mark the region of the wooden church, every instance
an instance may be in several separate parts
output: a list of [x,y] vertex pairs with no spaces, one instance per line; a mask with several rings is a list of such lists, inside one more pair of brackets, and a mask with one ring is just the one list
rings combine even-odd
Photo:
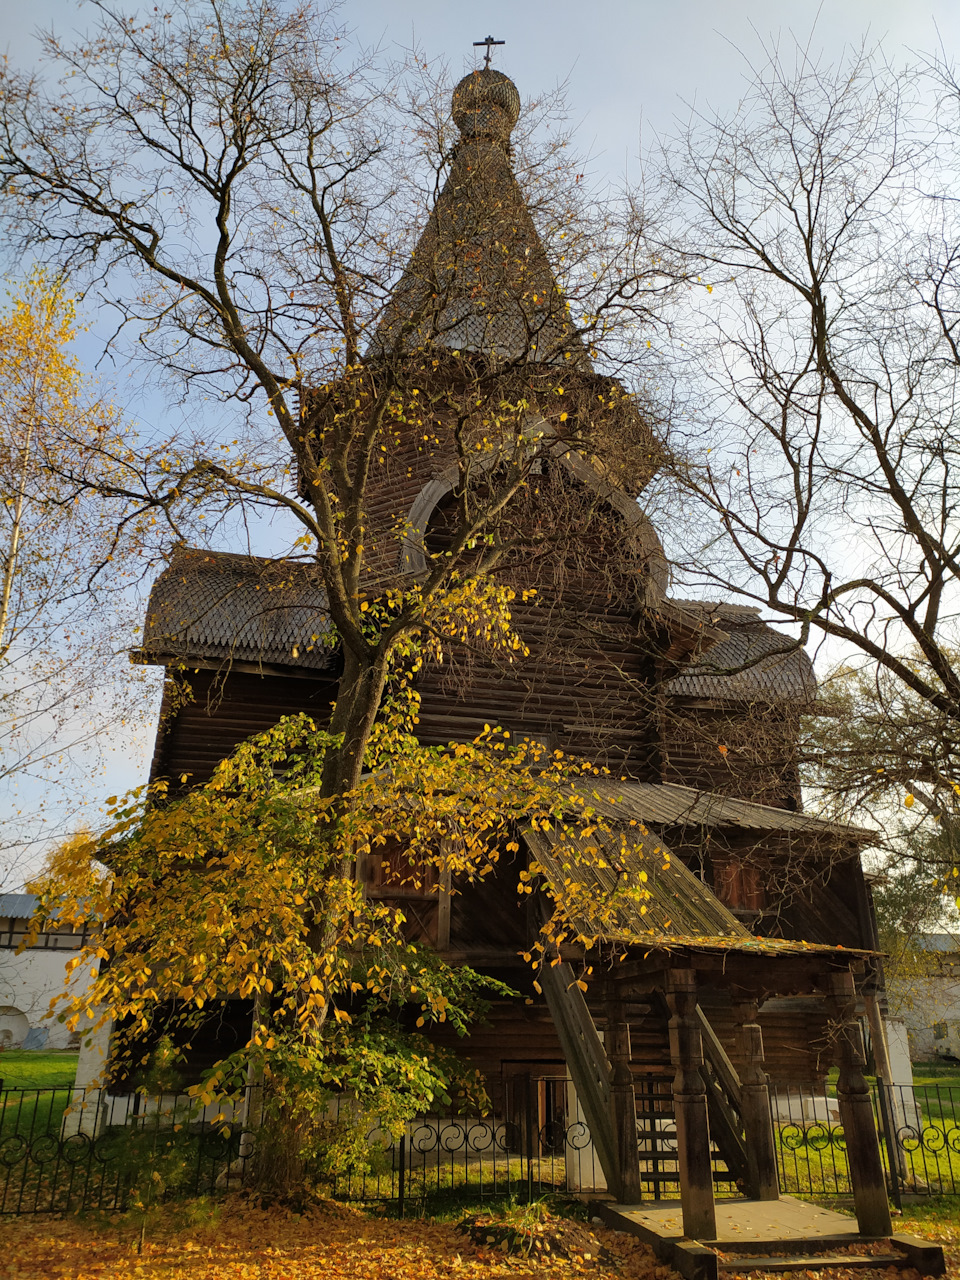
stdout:
[[[617,922],[629,954],[582,993],[572,979],[573,952],[545,971],[540,995],[522,958],[540,927],[534,910],[517,896],[518,862],[535,859],[547,880],[558,875],[546,834],[529,832],[524,849],[485,880],[408,891],[380,867],[360,867],[371,894],[402,901],[413,933],[447,957],[503,978],[528,998],[496,1003],[487,1022],[454,1046],[482,1071],[497,1107],[506,1106],[518,1078],[570,1074],[609,1186],[623,1201],[649,1194],[637,1149],[656,1104],[675,1114],[684,1227],[690,1237],[715,1238],[713,1153],[719,1148],[746,1195],[775,1200],[779,1192],[767,1082],[813,1085],[839,1064],[839,1098],[861,1229],[878,1236],[891,1230],[873,1113],[863,1074],[862,1011],[876,1006],[876,931],[859,855],[868,833],[803,814],[796,758],[799,717],[815,702],[816,684],[808,657],[740,604],[671,599],[666,561],[641,494],[655,466],[655,445],[639,413],[625,422],[636,466],[602,466],[590,452],[550,447],[560,427],[538,421],[542,447],[521,500],[523,519],[549,514],[569,535],[504,561],[503,578],[537,594],[514,608],[514,621],[530,652],[508,665],[466,654],[422,671],[420,733],[426,743],[471,740],[488,723],[608,767],[599,803],[614,828],[640,822],[672,856],[650,882],[652,897],[645,920]],[[562,366],[565,389],[581,406],[581,429],[590,431],[589,405],[629,404],[620,387],[594,370],[588,348],[576,331],[511,167],[509,138],[520,111],[519,93],[507,76],[487,67],[465,77],[453,95],[453,115],[460,132],[449,175],[366,356],[371,364],[412,351],[436,351],[433,378],[446,377],[447,355],[508,367],[514,386]],[[303,564],[183,548],[153,585],[140,657],[168,669],[152,771],[175,789],[200,783],[236,744],[288,714],[307,712],[322,722],[338,692],[338,649],[314,643],[327,606],[316,570]],[[453,453],[420,453],[412,436],[385,457],[371,484],[369,508],[379,579],[419,573],[446,546],[456,501]],[[586,860],[582,875],[603,896],[605,873]],[[522,288],[508,287],[517,262]]]

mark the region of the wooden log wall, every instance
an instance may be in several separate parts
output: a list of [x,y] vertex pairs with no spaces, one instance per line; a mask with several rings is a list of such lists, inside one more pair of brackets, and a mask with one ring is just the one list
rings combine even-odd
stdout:
[[545,1002],[539,999],[528,1005],[521,999],[499,1000],[493,1003],[484,1021],[473,1026],[468,1037],[462,1040],[446,1023],[431,1027],[430,1041],[458,1054],[483,1076],[494,1109],[501,1112],[510,1101],[510,1080],[524,1075],[566,1077],[566,1067],[557,1034]]
[[[512,622],[530,653],[467,652],[451,643],[442,665],[428,668],[421,675],[420,737],[430,743],[475,737],[486,724],[503,726],[513,737],[534,737],[547,747],[578,755],[634,778],[654,781],[659,775],[656,687],[661,639],[646,630],[642,616],[643,547],[630,546],[621,519],[579,487],[555,465],[553,475],[538,476],[517,517],[518,530],[538,531],[540,504],[546,504],[560,530],[546,529],[545,541],[506,558],[498,576],[519,594],[511,608]],[[449,541],[453,499],[441,501],[426,535],[430,553],[442,554]],[[581,525],[563,516],[565,502],[585,515]],[[566,541],[562,529],[579,528],[575,548]],[[518,598],[521,591],[536,592],[529,601]]]
[[768,831],[733,828],[701,828],[680,825],[655,829],[659,837],[752,931],[766,936],[868,949],[876,948],[872,911],[859,857],[859,847],[845,836],[822,833]]
[[307,713],[320,725],[328,721],[336,683],[328,676],[293,678],[276,674],[260,675],[247,672],[201,669],[168,675],[150,777],[169,779],[172,795],[208,780],[216,765],[248,737],[271,728],[284,716]]
[[[495,1109],[501,1109],[509,1100],[509,1080],[522,1075],[557,1077],[567,1075],[562,1050],[545,1002],[541,996],[528,995],[529,1004],[522,999],[494,1001],[484,1021],[474,1026],[465,1040],[443,1024],[430,1029],[430,1041],[456,1052],[484,1078]],[[823,999],[792,997],[767,1001],[759,1015],[765,1054],[765,1069],[773,1086],[823,1086],[835,1052]],[[631,1070],[636,1092],[646,1093],[651,1080],[668,1090],[675,1074],[670,1055],[667,1018],[663,1010],[630,1004],[626,1010],[630,1031]],[[721,1043],[736,1067],[741,1067],[733,1012],[728,1000],[712,1000],[705,990],[699,998]],[[594,1003],[592,991],[587,997],[598,1029],[603,1034],[606,1023],[602,1008]],[[500,976],[526,990],[527,980],[522,974],[503,971]]]
[[758,703],[721,704],[715,701],[671,698],[664,708],[661,733],[662,781],[732,795],[758,803],[795,810],[800,809],[800,791],[796,755],[800,712],[791,708]]

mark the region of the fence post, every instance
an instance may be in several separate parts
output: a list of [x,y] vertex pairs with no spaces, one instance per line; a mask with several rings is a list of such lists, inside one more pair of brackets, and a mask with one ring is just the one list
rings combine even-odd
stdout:
[[888,1170],[890,1177],[889,1188],[896,1208],[902,1211],[901,1184],[901,1168],[891,1114],[893,1085],[886,1085],[882,1079],[877,1081],[877,1088],[881,1122],[884,1136],[884,1143],[888,1159]]
[[398,1215],[401,1219],[404,1215],[405,1201],[405,1172],[406,1150],[406,1134],[405,1130],[400,1139],[399,1146],[399,1170],[398,1193]]
[[527,1172],[527,1203],[533,1203],[533,1161],[534,1139],[534,1125],[539,1132],[539,1125],[535,1114],[534,1097],[534,1080],[529,1074],[525,1076],[526,1108],[526,1150]]

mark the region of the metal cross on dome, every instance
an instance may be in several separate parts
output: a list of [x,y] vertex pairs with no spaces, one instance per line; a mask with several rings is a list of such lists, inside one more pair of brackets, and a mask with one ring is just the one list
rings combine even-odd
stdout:
[[491,54],[491,47],[503,45],[505,41],[495,39],[489,35],[482,40],[473,42],[474,47],[486,46],[485,60],[484,65],[485,69],[490,68]]

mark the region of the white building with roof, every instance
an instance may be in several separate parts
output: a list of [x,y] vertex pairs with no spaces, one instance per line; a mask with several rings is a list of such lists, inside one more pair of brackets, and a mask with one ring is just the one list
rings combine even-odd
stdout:
[[903,968],[887,977],[887,993],[891,1012],[905,1024],[909,1038],[911,1056],[914,1062],[933,1061],[960,1061],[960,937],[952,933],[941,932],[923,934],[916,939],[917,951],[926,953],[927,963],[917,964],[915,973]]
[[14,1048],[61,1050],[75,1047],[79,1039],[50,1012],[51,1000],[68,986],[71,991],[80,992],[90,981],[91,969],[82,965],[67,979],[66,964],[84,943],[86,931],[62,928],[42,932],[33,944],[21,950],[29,931],[29,923],[36,909],[37,899],[32,893],[0,894],[0,1050]]

